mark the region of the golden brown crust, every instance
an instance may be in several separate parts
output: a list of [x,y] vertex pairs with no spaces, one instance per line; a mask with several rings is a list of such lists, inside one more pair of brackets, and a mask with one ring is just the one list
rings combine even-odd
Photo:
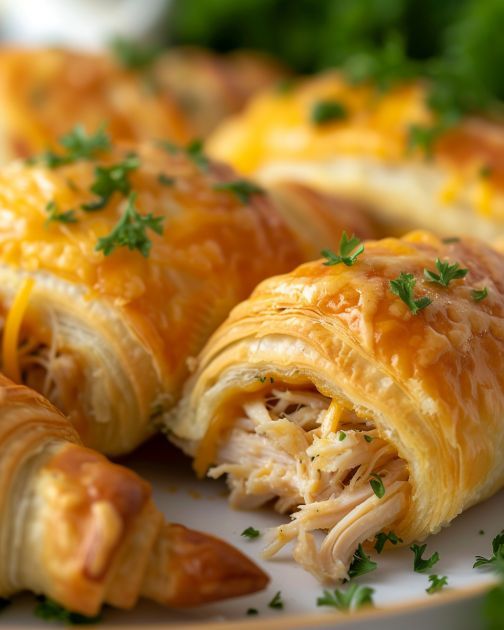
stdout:
[[[325,396],[335,399],[374,421],[380,436],[392,443],[408,466],[414,495],[404,520],[393,529],[406,541],[422,538],[450,522],[462,510],[492,494],[504,484],[504,475],[499,454],[504,446],[502,419],[504,412],[504,377],[499,365],[504,348],[504,258],[479,241],[468,239],[449,244],[421,231],[399,239],[366,242],[365,251],[354,266],[324,266],[321,261],[305,264],[290,274],[262,282],[249,300],[236,307],[225,324],[216,332],[204,350],[180,408],[179,423],[173,428],[180,436],[200,443],[197,464],[201,473],[213,460],[214,446],[230,421],[243,392],[261,389],[257,374],[266,374],[289,385],[312,383]],[[433,302],[416,315],[390,290],[389,282],[403,272],[415,275],[414,298],[429,297]],[[423,268],[434,270],[436,257],[458,263],[469,271],[465,278],[452,281],[447,288],[423,280]],[[476,302],[471,291],[487,287],[488,297]]]
[[15,385],[0,375],[0,596],[7,596],[23,590],[31,590],[51,597],[69,609],[94,616],[106,602],[125,609],[133,606],[141,593],[167,605],[191,605],[255,591],[265,586],[267,578],[252,562],[224,542],[177,525],[163,524],[163,517],[150,500],[151,488],[134,473],[110,462],[103,456],[79,445],[77,437],[68,420],[39,395],[24,387]]
[[[265,183],[292,179],[306,182],[369,204],[382,216],[410,227],[424,227],[440,233],[474,234],[489,241],[504,233],[504,127],[501,120],[478,117],[466,117],[424,146],[410,146],[411,127],[435,128],[439,123],[426,104],[427,88],[420,82],[400,85],[383,92],[368,84],[352,85],[336,72],[327,72],[304,81],[285,93],[271,92],[260,95],[250,103],[244,113],[224,123],[209,139],[210,154],[231,164],[240,172],[258,177]],[[313,122],[312,115],[314,105],[324,101],[338,101],[345,109],[348,115],[320,124]]]
[[0,53],[0,161],[4,162],[15,157],[24,157],[56,146],[58,139],[79,123],[91,131],[104,124],[113,138],[134,141],[156,138],[167,138],[180,142],[188,142],[195,133],[167,89],[162,95],[154,93],[135,73],[122,69],[110,57],[53,49],[25,49],[3,48]]

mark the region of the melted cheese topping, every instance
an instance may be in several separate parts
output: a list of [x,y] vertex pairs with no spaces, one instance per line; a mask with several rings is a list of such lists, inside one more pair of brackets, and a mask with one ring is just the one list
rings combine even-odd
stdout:
[[7,377],[17,383],[21,381],[18,352],[18,348],[20,340],[19,335],[23,318],[27,308],[34,283],[33,278],[26,278],[21,284],[9,310],[5,324],[2,341],[2,355],[3,371]]

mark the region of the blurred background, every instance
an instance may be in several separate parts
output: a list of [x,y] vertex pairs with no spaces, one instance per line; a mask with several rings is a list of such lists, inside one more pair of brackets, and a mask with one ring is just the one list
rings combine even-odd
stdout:
[[278,58],[295,71],[305,73],[333,66],[341,66],[356,80],[370,76],[382,83],[414,74],[423,74],[456,83],[462,98],[475,99],[479,103],[492,99],[504,100],[504,0],[147,0],[0,0],[1,37],[5,41],[15,41],[27,44],[60,44],[93,49],[104,47],[116,36],[151,45],[197,45],[223,51],[245,48],[264,51]]

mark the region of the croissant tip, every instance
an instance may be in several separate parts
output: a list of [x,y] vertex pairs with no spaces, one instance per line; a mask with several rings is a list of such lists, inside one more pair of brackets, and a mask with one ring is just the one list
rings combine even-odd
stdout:
[[229,544],[215,537],[177,525],[171,525],[171,536],[178,559],[176,571],[178,588],[172,595],[172,605],[183,606],[220,600],[253,593],[265,588],[269,582],[268,575],[240,551]]

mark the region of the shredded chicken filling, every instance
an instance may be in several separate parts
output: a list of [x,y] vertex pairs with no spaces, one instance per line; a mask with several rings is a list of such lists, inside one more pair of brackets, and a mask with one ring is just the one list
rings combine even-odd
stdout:
[[[357,546],[397,522],[405,509],[410,489],[406,464],[399,457],[394,447],[379,436],[372,420],[360,418],[352,411],[314,391],[291,390],[277,387],[269,391],[250,395],[243,405],[243,413],[226,435],[219,447],[216,466],[209,471],[209,476],[216,478],[226,474],[231,493],[230,502],[234,507],[252,509],[274,500],[275,509],[281,513],[291,513],[291,522],[272,530],[270,543],[264,552],[266,558],[272,557],[289,542],[295,542],[293,554],[296,561],[322,581],[333,581],[347,578],[350,564]],[[378,475],[384,491],[380,498],[371,485],[372,475]],[[318,541],[315,536],[316,531],[322,540]]]

